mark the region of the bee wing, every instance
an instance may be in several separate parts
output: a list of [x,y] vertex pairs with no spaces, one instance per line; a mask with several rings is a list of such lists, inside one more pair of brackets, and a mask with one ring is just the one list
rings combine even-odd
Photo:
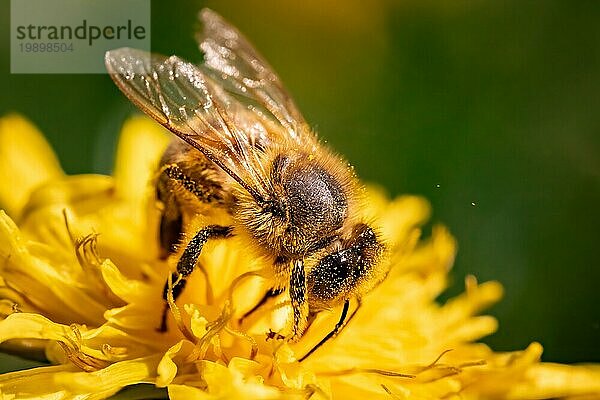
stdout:
[[[241,33],[210,9],[203,9],[199,14],[199,18],[204,28],[195,36],[201,50],[204,54],[204,64],[199,67],[218,82],[228,91],[243,99],[257,115],[257,118],[270,118],[276,123],[282,126],[284,135],[303,148],[314,145],[315,138],[291,97],[283,86],[279,78],[268,64]],[[284,138],[272,137],[271,141],[276,142]]]
[[270,125],[267,120],[261,121],[256,113],[243,105],[223,90],[221,86],[196,66],[175,56],[168,57],[130,48],[122,48],[107,52],[105,56],[105,64],[113,80],[129,99],[143,111],[188,143],[199,150],[208,158],[219,166],[258,200],[266,198],[269,192],[266,168],[261,163],[260,150],[269,140],[269,131],[278,128]]

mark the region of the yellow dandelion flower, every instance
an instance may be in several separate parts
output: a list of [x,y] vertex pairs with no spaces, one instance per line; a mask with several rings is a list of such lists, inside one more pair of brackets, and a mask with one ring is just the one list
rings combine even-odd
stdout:
[[377,188],[368,189],[370,211],[382,221],[382,233],[391,247],[391,272],[385,280],[362,300],[362,305],[341,332],[306,358],[307,352],[334,327],[341,310],[322,311],[298,343],[288,343],[274,334],[285,322],[288,304],[272,301],[248,315],[269,287],[263,276],[239,277],[250,271],[263,271],[266,262],[253,256],[239,237],[207,243],[200,258],[203,270],[192,275],[187,289],[172,307],[168,333],[157,332],[163,308],[163,284],[173,267],[172,260],[160,260],[156,239],[159,214],[151,184],[161,154],[170,138],[159,127],[142,116],[129,119],[123,127],[113,176],[88,175],[66,176],[39,131],[23,118],[13,115],[0,119],[0,206],[7,210],[0,212],[0,313],[0,340],[6,348],[28,354],[43,353],[52,365],[0,375],[0,392],[5,399],[28,399],[107,398],[129,385],[144,383],[167,388],[171,399],[381,398],[385,399],[488,398],[530,399],[578,396],[600,396],[600,367],[540,363],[542,348],[535,342],[522,352],[496,353],[476,340],[497,330],[496,319],[478,314],[503,296],[499,282],[478,283],[474,277],[467,278],[465,293],[440,306],[434,299],[445,289],[457,246],[447,229],[437,226],[429,239],[421,239],[419,227],[428,219],[429,205],[419,197],[406,196],[390,200]]

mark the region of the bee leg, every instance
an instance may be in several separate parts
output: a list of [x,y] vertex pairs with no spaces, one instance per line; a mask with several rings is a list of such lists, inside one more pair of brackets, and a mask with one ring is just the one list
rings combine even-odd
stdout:
[[[210,239],[231,237],[232,227],[228,226],[211,225],[199,230],[187,245],[177,264],[177,268],[176,272],[172,273],[172,293],[174,301],[181,294],[187,282],[187,278],[193,271],[197,263],[204,244]],[[167,329],[166,323],[167,313],[169,309],[168,303],[165,304],[161,321],[160,331],[164,333]],[[169,291],[168,280],[163,289],[163,298],[166,302]]]
[[294,341],[298,340],[304,331],[307,325],[309,310],[309,306],[307,300],[307,283],[303,260],[294,260],[290,277],[289,292],[292,308],[293,309],[292,332],[291,340]]
[[350,300],[345,300],[341,315],[339,320],[336,324],[333,330],[328,333],[325,337],[308,352],[297,361],[301,362],[312,354],[325,343],[330,339],[336,336],[344,326],[350,322],[353,318],[360,307],[361,303],[358,299],[358,304],[355,310],[347,318],[349,308]]

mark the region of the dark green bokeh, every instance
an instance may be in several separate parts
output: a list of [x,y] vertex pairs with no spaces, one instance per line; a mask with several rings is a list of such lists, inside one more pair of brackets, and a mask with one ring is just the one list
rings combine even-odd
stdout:
[[[271,62],[296,99],[308,120],[331,145],[350,159],[365,180],[382,184],[393,194],[410,193],[423,195],[433,203],[433,222],[446,224],[457,238],[460,246],[449,294],[461,292],[464,275],[474,273],[481,281],[496,279],[506,285],[505,299],[491,311],[500,319],[500,331],[485,340],[497,350],[521,349],[535,339],[545,346],[544,360],[565,362],[600,361],[600,270],[597,247],[600,239],[600,33],[600,3],[592,1],[414,2],[307,2],[302,5],[276,1],[152,2],[152,44],[155,51],[196,60],[200,57],[192,39],[196,10],[207,4],[239,26]],[[47,135],[68,173],[109,172],[119,125],[133,109],[105,75],[9,75],[9,1],[3,0],[1,14],[0,112],[17,111],[32,119]]]

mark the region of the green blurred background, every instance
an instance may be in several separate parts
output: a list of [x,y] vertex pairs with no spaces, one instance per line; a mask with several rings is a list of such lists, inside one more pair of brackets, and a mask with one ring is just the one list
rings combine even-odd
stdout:
[[[334,148],[349,157],[364,180],[380,183],[392,194],[412,193],[425,196],[433,203],[433,223],[445,223],[457,238],[460,248],[452,277],[454,283],[442,300],[463,290],[464,275],[473,273],[482,281],[496,279],[506,285],[505,299],[490,312],[500,319],[500,331],[484,340],[498,350],[520,349],[536,339],[545,346],[544,360],[564,362],[600,361],[600,239],[600,1],[370,1],[266,1],[152,1],[152,50],[200,61],[193,39],[197,10],[206,5],[216,10],[240,28],[272,64],[294,96],[307,119]],[[2,0],[0,12],[0,114],[15,110],[27,116],[46,133],[68,173],[110,172],[115,141],[123,119],[134,110],[105,75],[11,75],[9,64],[9,1]],[[2,361],[2,371],[17,366]]]

